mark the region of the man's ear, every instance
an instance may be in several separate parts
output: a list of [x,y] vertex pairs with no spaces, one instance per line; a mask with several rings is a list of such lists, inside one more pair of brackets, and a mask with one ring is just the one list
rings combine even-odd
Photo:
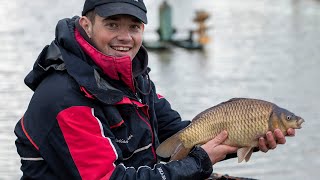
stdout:
[[82,16],[79,21],[80,26],[84,29],[89,38],[91,38],[92,34],[92,30],[93,26],[92,28],[93,25],[91,21],[85,16]]

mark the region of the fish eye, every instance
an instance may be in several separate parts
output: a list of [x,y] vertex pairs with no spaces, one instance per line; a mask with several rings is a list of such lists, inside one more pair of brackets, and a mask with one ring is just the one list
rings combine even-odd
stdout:
[[287,116],[287,120],[290,120],[291,118],[291,116]]

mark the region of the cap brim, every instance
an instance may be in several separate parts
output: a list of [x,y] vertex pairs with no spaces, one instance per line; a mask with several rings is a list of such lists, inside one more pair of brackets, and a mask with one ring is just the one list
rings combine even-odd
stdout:
[[101,5],[96,7],[95,9],[97,14],[102,17],[107,17],[115,15],[124,14],[130,15],[135,17],[139,19],[145,24],[147,24],[147,19],[146,12],[134,5],[127,3],[123,3],[110,3]]

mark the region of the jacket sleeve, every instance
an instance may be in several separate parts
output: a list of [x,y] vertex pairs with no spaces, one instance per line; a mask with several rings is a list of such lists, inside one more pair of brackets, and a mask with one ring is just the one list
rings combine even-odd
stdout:
[[182,120],[180,114],[176,111],[172,109],[170,104],[164,97],[159,94],[157,94],[155,99],[155,110],[157,118],[158,124],[158,134],[160,143],[187,126],[191,123],[187,120]]
[[[151,179],[193,179],[201,177],[201,179],[207,178],[211,173],[212,169],[212,165],[208,156],[202,148],[194,148],[187,158],[180,161],[175,161],[164,164],[157,164],[152,168],[142,166],[137,169],[130,167],[126,167],[122,164],[117,162],[119,154],[121,151],[115,142],[111,131],[102,124],[98,118],[94,116],[94,109],[84,106],[70,107],[58,114],[57,118],[60,129],[63,135],[64,141],[61,141],[56,139],[56,135],[52,134],[50,135],[49,139],[51,151],[56,153],[56,156],[62,156],[57,158],[67,162],[58,162],[62,164],[68,164],[67,159],[68,161],[70,154],[76,170],[70,169],[68,174],[74,173],[75,177],[76,177],[80,174],[81,179]],[[65,140],[69,152],[66,155],[66,149],[62,148]],[[59,163],[54,165],[59,168]],[[61,171],[65,171],[65,169],[61,169]],[[59,129],[58,128],[56,132],[57,134]]]
[[132,180],[143,179],[147,180],[152,179],[172,180],[177,179],[191,180],[198,179],[200,180],[208,178],[212,172],[212,165],[206,152],[200,147],[195,147],[185,159],[178,161],[172,161],[168,163],[164,164],[160,163],[156,164],[152,169],[146,166],[142,166],[137,169],[132,168],[119,165],[114,171],[110,179],[121,179]]

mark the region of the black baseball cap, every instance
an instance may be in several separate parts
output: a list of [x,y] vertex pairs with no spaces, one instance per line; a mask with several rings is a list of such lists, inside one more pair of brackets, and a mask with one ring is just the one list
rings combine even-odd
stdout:
[[143,0],[86,0],[83,8],[82,15],[84,15],[88,12],[94,9],[99,16],[103,17],[107,17],[120,14],[124,14],[131,15],[139,19],[145,24],[147,24],[147,18],[146,13],[147,15],[147,10]]

